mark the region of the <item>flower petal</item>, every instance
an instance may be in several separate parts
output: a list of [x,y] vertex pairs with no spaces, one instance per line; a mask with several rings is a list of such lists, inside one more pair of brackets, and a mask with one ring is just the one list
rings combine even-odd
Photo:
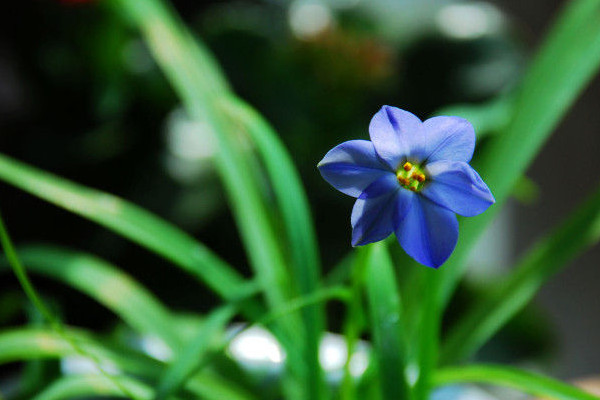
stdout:
[[364,140],[351,140],[343,143],[335,147],[327,153],[318,165],[321,174],[325,180],[338,190],[350,196],[357,197],[372,183],[386,174],[393,175],[387,168],[387,165],[380,161],[371,142]]
[[472,157],[475,145],[475,134],[473,126],[465,119],[459,117],[447,116],[439,116],[428,119],[423,122],[423,141],[419,146],[415,146],[414,156],[423,161],[432,162],[444,160],[469,162]]
[[411,113],[395,107],[387,106],[383,106],[374,116],[371,121],[369,127],[370,137],[377,153],[388,165],[394,171],[398,168],[400,163],[411,154],[411,145],[415,140],[415,138],[422,136],[423,127],[420,119]]
[[395,230],[398,241],[407,254],[420,263],[430,267],[437,268],[445,262],[451,254],[456,245],[458,237],[458,224],[455,214],[449,210],[438,205],[419,195],[414,195],[410,210],[397,226]]
[[477,215],[485,211],[495,200],[489,188],[483,181],[476,171],[465,162],[447,161],[440,161],[426,165],[431,182],[422,189],[421,194],[436,203],[458,214],[469,217]]
[[351,222],[353,228],[352,235],[352,246],[358,246],[379,241],[384,239],[394,231],[393,215],[397,212],[396,205],[398,194],[401,190],[393,174],[389,174],[381,178],[369,186],[356,201],[352,211]]

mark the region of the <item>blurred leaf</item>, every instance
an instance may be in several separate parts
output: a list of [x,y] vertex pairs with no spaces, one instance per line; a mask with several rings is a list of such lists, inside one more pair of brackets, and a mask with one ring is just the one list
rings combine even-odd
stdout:
[[[72,287],[85,293],[117,314],[127,323],[138,332],[155,335],[163,340],[175,351],[181,342],[179,336],[174,329],[170,311],[145,288],[131,277],[105,261],[88,254],[58,247],[41,245],[24,247],[19,250],[19,256],[29,270],[58,280]],[[4,259],[0,263],[0,269],[8,266]]]
[[[282,147],[274,138],[268,126],[248,107],[241,108],[242,103],[233,99],[217,64],[202,44],[195,40],[175,13],[161,1],[149,0],[113,0],[112,4],[131,18],[142,32],[159,65],[180,96],[188,112],[195,120],[207,122],[218,139],[217,165],[252,266],[263,289],[270,308],[275,310],[298,292],[308,293],[316,288],[318,283],[318,270],[315,240],[311,237],[310,222],[301,187]],[[288,388],[288,395],[318,399],[324,396],[320,365],[318,359],[318,347],[323,320],[319,307],[315,306],[304,311],[304,325],[293,314],[278,322],[286,337],[280,338],[288,353],[288,366],[299,380]],[[268,170],[272,175],[274,185],[286,180],[286,186],[276,189],[276,195],[299,196],[290,203],[290,197],[281,198],[278,204],[285,204],[283,214],[291,240],[301,240],[288,245],[302,247],[293,251],[295,276],[293,280],[286,268],[283,252],[283,241],[279,241],[269,221],[270,215],[258,189],[247,156],[237,143],[239,126],[248,130],[262,154]],[[244,122],[232,120],[229,114],[232,110],[245,113]],[[303,219],[299,226],[293,224],[299,219]],[[232,107],[236,101],[240,108]],[[298,205],[305,208],[291,209]]]
[[224,342],[224,330],[227,324],[235,313],[235,308],[228,305],[220,308],[210,313],[199,328],[195,336],[177,355],[175,359],[164,372],[158,382],[155,399],[160,400],[166,399],[170,396],[175,393],[184,385],[186,381],[205,361],[205,356],[212,350],[214,350]]
[[534,203],[539,200],[540,196],[540,189],[537,183],[532,180],[526,176],[522,176],[515,184],[511,194],[516,200],[524,204],[530,204]]
[[515,269],[501,285],[486,298],[475,302],[473,307],[463,316],[450,332],[443,350],[442,361],[448,363],[470,356],[530,301],[545,282],[558,271],[565,267],[584,250],[600,241],[600,188],[583,204],[574,210],[570,216],[548,236],[538,242],[534,248],[528,252]]
[[203,245],[179,229],[149,212],[118,197],[93,189],[85,187],[0,154],[0,179],[24,191],[97,223],[127,238],[173,262],[200,279],[225,299],[235,300],[252,293],[252,286],[244,281],[240,274],[219,258]]
[[[125,387],[127,391],[142,399],[152,399],[152,389],[146,385],[138,381],[128,377],[123,376],[113,377],[120,384],[118,386],[111,380],[99,375],[74,375],[72,376],[64,376],[54,382],[47,388],[31,399],[34,400],[55,400],[70,399],[84,397],[127,397],[127,394],[122,391],[120,387]],[[172,400],[177,398],[171,397]]]
[[372,333],[374,348],[374,355],[377,360],[382,399],[407,399],[409,393],[405,375],[406,369],[406,339],[402,316],[401,305],[392,263],[385,243],[381,242],[369,245],[365,278],[365,282],[370,314],[370,325]]
[[[62,336],[55,332],[39,328],[20,328],[0,331],[0,365],[13,362],[52,358],[63,358],[69,356],[80,356],[80,352],[74,349],[71,343]],[[87,352],[94,355],[104,367],[108,366],[133,375],[155,380],[163,368],[162,363],[137,353],[133,353],[121,348],[111,348],[105,340],[101,343],[82,330],[68,329],[65,333]],[[209,400],[221,400],[225,398],[235,400],[253,400],[250,396],[245,394],[237,385],[221,377],[201,373],[195,375],[187,382],[186,389],[200,397]],[[105,378],[101,375],[97,376]]]
[[[249,169],[247,156],[238,143],[239,139],[231,123],[215,105],[215,97],[226,95],[226,88],[216,80],[207,86],[202,76],[203,70],[198,63],[198,59],[203,59],[202,50],[196,43],[170,7],[160,1],[150,0],[116,0],[112,3],[133,21],[141,31],[151,51],[168,79],[180,96],[188,113],[193,119],[207,123],[218,140],[217,165],[222,179],[249,257],[270,305],[275,306],[284,302],[290,287],[281,253],[271,226],[266,208],[257,189],[257,185]],[[211,66],[208,71],[219,69],[211,60]],[[213,73],[209,76],[213,77],[217,75]]]
[[540,375],[510,367],[490,365],[474,365],[466,367],[448,368],[438,371],[435,377],[435,385],[450,385],[460,383],[475,383],[499,385],[512,388],[531,395],[557,400],[599,400],[600,397],[587,393],[582,390],[553,379]]
[[461,227],[461,238],[453,255],[440,271],[441,285],[439,295],[440,304],[446,303],[467,265],[466,261],[469,251],[485,228],[493,219],[524,172],[578,96],[596,73],[600,64],[600,0],[576,0],[568,3],[544,42],[517,91],[511,120],[501,134],[493,137],[474,162],[474,167],[490,187],[497,201],[489,210],[479,216],[463,220]]
[[[439,336],[441,315],[454,290],[466,268],[470,251],[508,197],[511,191],[557,125],[600,66],[600,0],[577,0],[568,3],[543,44],[515,94],[513,112],[510,121],[504,130],[490,140],[472,164],[490,188],[496,199],[496,204],[479,216],[460,220],[460,239],[453,254],[424,289],[435,294],[435,303],[422,322],[423,326],[419,340],[436,344]],[[428,351],[430,360],[424,362],[431,366],[437,359],[437,345],[433,349],[417,344],[417,348]]]
[[[50,330],[41,328],[20,328],[0,331],[0,364],[29,360],[48,358],[62,358],[66,356],[81,356],[79,351],[75,349],[70,341],[65,339],[62,335]],[[103,365],[109,365],[125,371],[134,372],[140,375],[151,375],[158,364],[150,359],[120,350],[116,351],[96,341],[88,334],[80,330],[68,329],[64,332],[82,349],[87,353],[94,355]]]
[[[292,280],[297,284],[300,295],[308,295],[320,289],[320,263],[313,220],[308,205],[308,201],[298,174],[288,153],[272,127],[253,109],[242,101],[230,96],[223,106],[225,112],[232,112],[232,118],[238,121],[248,134],[257,148],[266,167],[285,226],[292,258]],[[318,302],[302,310],[303,324],[306,331],[304,358],[311,376],[306,379],[314,386],[310,388],[314,393],[308,396],[323,396],[319,387],[313,387],[321,382],[321,373],[318,355],[320,340],[325,324],[324,308]]]
[[346,281],[348,274],[351,281],[350,294],[343,325],[343,335],[347,344],[347,354],[349,355],[344,366],[344,374],[340,391],[340,396],[342,400],[353,400],[357,398],[357,393],[358,389],[356,379],[351,373],[350,364],[357,345],[366,326],[366,319],[363,301],[363,289],[368,266],[367,261],[370,255],[368,251],[358,250],[350,253],[343,259],[327,277],[327,279],[338,276],[340,282]]

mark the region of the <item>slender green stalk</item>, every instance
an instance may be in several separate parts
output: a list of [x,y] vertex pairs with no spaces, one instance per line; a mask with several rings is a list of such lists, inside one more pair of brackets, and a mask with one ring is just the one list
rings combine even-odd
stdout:
[[32,284],[24,267],[21,263],[18,257],[1,215],[0,216],[0,242],[7,258],[14,272],[26,295],[40,313],[50,324],[53,329],[63,338],[68,341],[75,351],[81,355],[91,360],[96,366],[103,376],[112,381],[125,394],[134,399],[140,399],[137,395],[130,393],[126,387],[122,385],[107,372],[96,357],[78,345],[78,344],[65,330],[62,324],[45,305]]
[[599,400],[600,398],[575,387],[553,379],[537,374],[510,367],[491,365],[472,365],[472,366],[442,369],[435,374],[434,384],[438,386],[469,382],[498,385],[512,388],[534,396],[540,396],[546,398],[557,400]]
[[382,399],[407,399],[411,397],[406,375],[406,356],[407,352],[406,329],[404,325],[401,302],[393,267],[385,242],[370,244],[368,250],[367,267],[365,277],[366,292],[369,306],[370,322],[374,346],[374,354],[378,364],[378,372],[382,395]]
[[342,400],[355,400],[357,397],[357,389],[355,379],[351,373],[350,366],[351,358],[365,326],[365,314],[362,300],[368,256],[368,250],[364,249],[359,249],[343,259],[336,268],[340,273],[336,273],[332,276],[339,276],[338,280],[342,281],[340,274],[347,274],[351,275],[351,279],[350,298],[347,305],[343,329],[343,335],[346,341],[347,351],[347,358],[344,368],[344,374],[340,391],[340,396]]

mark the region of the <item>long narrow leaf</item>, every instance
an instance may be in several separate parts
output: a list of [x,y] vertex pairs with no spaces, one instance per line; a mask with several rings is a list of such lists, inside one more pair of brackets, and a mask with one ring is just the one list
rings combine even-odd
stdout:
[[[66,356],[80,356],[79,352],[73,347],[72,343],[56,332],[41,328],[20,328],[0,332],[0,365],[12,362],[49,358],[62,358]],[[143,375],[151,374],[157,364],[148,358],[114,351],[92,339],[91,336],[80,330],[69,329],[65,332],[81,348],[98,359],[102,365]]]
[[[78,356],[79,352],[74,349],[71,343],[55,332],[40,328],[20,328],[0,331],[0,365],[13,362],[31,360],[55,358],[60,359],[71,356]],[[106,367],[149,379],[155,380],[164,367],[160,362],[136,353],[124,352],[122,348],[116,349],[108,347],[106,343],[101,343],[93,338],[87,333],[81,330],[69,329],[65,332],[82,348],[93,355]],[[197,374],[186,384],[186,389],[200,397],[209,400],[221,400],[225,398],[233,400],[253,400],[253,397],[243,391],[234,383],[212,374]]]
[[[432,343],[436,342],[442,313],[466,267],[469,254],[472,247],[507,199],[514,185],[521,177],[551,133],[600,66],[600,0],[578,0],[569,2],[538,53],[517,91],[514,100],[513,115],[505,130],[492,138],[482,154],[475,160],[474,165],[491,189],[496,199],[496,204],[481,215],[461,221],[461,237],[454,253],[438,273],[436,277],[425,290],[434,292],[436,297],[434,309],[422,323],[427,327],[420,339]],[[437,358],[437,349],[428,349],[431,359],[425,363],[431,365]],[[426,336],[436,334],[436,338]]]
[[511,121],[502,133],[492,138],[489,144],[474,162],[475,167],[491,189],[497,202],[491,209],[479,216],[465,220],[461,227],[461,238],[451,260],[441,269],[440,304],[446,303],[465,269],[469,251],[485,228],[490,223],[510,194],[514,185],[521,177],[540,149],[582,91],[598,70],[600,63],[600,0],[576,0],[568,3],[534,60],[517,92],[513,109],[514,113]]
[[450,332],[444,348],[442,362],[450,362],[470,356],[532,299],[542,285],[559,270],[567,266],[570,261],[590,246],[600,242],[600,187],[590,198],[549,235],[538,243],[523,259],[515,270],[501,286],[483,301],[478,301],[474,307],[464,315]]
[[370,245],[365,277],[365,281],[371,321],[370,325],[372,332],[375,356],[378,362],[378,369],[382,395],[382,399],[407,399],[409,393],[406,378],[406,342],[405,329],[403,325],[400,298],[396,285],[396,280],[391,259],[384,242]]
[[[269,219],[268,213],[251,170],[245,153],[238,144],[237,124],[229,118],[220,102],[229,95],[225,85],[209,84],[218,74],[212,58],[206,55],[204,49],[196,43],[174,12],[161,1],[153,0],[136,0],[132,1],[114,0],[113,4],[130,16],[143,34],[151,50],[166,76],[180,96],[188,112],[194,119],[206,122],[210,126],[218,141],[217,165],[248,255],[257,277],[263,288],[267,302],[272,309],[278,308],[297,292],[297,285],[301,278],[291,279],[285,265],[285,260]],[[289,393],[295,396],[308,391],[307,397],[319,398],[323,396],[320,369],[315,350],[318,342],[313,330],[307,335],[306,326],[319,327],[318,315],[313,311],[311,324],[300,325],[295,315],[290,316],[278,324],[287,337],[284,341],[290,360],[288,364],[300,380]],[[293,341],[295,345],[288,345],[287,340]],[[303,355],[297,357],[298,351]]]
[[473,366],[443,369],[438,372],[435,378],[435,385],[447,385],[466,382],[489,384],[498,385],[508,387],[536,396],[557,400],[599,400],[600,397],[587,393],[580,389],[541,375],[505,366],[483,365],[473,365]]
[[[127,394],[122,391],[114,382],[102,376],[96,375],[75,375],[63,377],[53,383],[39,394],[35,396],[32,400],[64,400],[83,397],[112,397],[127,398]],[[126,388],[129,393],[133,393],[137,397],[141,399],[151,399],[153,392],[151,388],[144,384],[134,379],[122,376],[112,378],[118,381],[120,386]],[[173,396],[171,400],[177,400]]]
[[226,325],[234,315],[235,309],[231,306],[225,306],[211,313],[203,322],[195,338],[192,339],[177,356],[173,362],[165,371],[158,383],[155,399],[160,400],[166,399],[177,392],[184,385],[186,381],[197,369],[201,364],[205,362],[205,357],[209,352],[217,347],[224,341],[223,337],[224,331]]
[[[179,336],[173,327],[173,321],[169,310],[145,288],[131,277],[105,261],[88,254],[54,246],[27,246],[19,249],[19,255],[22,261],[31,272],[41,274],[63,282],[72,287],[85,293],[117,314],[134,329],[141,333],[153,334],[162,339],[175,351],[181,342]],[[9,267],[5,261],[0,261],[0,271]]]
[[168,259],[200,279],[225,299],[235,300],[250,293],[251,286],[245,283],[242,276],[204,246],[176,227],[141,208],[113,195],[83,186],[20,162],[0,153],[0,179],[20,189],[108,228],[125,237]]

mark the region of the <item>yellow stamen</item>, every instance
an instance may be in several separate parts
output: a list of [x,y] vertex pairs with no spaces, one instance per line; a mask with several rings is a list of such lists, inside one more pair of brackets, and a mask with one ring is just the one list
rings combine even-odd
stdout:
[[403,169],[406,171],[410,171],[413,167],[413,165],[409,162],[407,162],[403,165]]

